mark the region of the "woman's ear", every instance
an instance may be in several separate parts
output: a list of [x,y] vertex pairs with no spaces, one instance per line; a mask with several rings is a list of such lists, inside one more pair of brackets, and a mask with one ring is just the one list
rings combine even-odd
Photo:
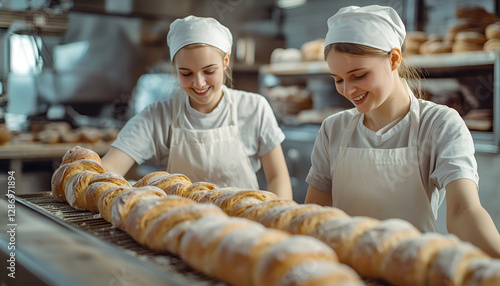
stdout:
[[400,65],[402,60],[402,55],[401,50],[397,48],[394,48],[390,51],[389,56],[391,67],[391,68],[393,71],[397,69]]
[[226,53],[223,60],[223,64],[224,70],[229,66],[230,58],[230,54],[228,53]]

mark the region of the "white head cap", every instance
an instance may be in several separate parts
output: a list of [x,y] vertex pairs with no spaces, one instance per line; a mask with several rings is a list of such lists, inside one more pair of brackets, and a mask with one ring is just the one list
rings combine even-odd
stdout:
[[170,25],[170,29],[167,36],[167,43],[169,47],[170,55],[170,59],[172,60],[177,52],[184,46],[197,43],[201,43],[210,45],[220,49],[221,50],[226,53],[230,53],[232,46],[232,35],[228,28],[227,28],[214,19],[209,17],[197,17],[191,15],[181,19],[177,19]]
[[328,19],[328,31],[325,41],[325,47],[333,43],[351,43],[364,45],[379,49],[388,52],[395,48],[401,48],[406,35],[405,26],[396,11],[391,7],[375,5],[365,6],[366,7],[351,6],[342,8],[334,15]]

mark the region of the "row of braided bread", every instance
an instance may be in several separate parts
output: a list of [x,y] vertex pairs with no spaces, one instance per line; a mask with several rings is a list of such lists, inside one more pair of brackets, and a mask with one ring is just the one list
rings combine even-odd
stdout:
[[[159,172],[150,174],[144,177],[132,186],[120,175],[106,172],[100,164],[100,157],[92,151],[84,148],[74,147],[63,156],[61,164],[52,177],[52,192],[55,200],[67,202],[76,209],[98,211],[103,218],[127,233],[140,244],[157,251],[167,251],[181,257],[188,265],[206,274],[220,279],[233,285],[364,285],[357,273],[349,267],[340,263],[334,250],[320,240],[304,235],[293,235],[285,231],[266,227],[249,219],[230,216],[214,203],[198,203],[186,194],[190,193],[195,197],[200,197],[201,193],[208,195],[203,201],[209,202],[216,192],[222,200],[225,191],[238,189],[234,188],[220,189],[209,183],[191,183],[186,176]],[[256,197],[261,196],[257,201],[262,202],[267,199],[277,199],[276,195],[266,192],[254,191]]]
[[170,174],[166,172],[152,172],[136,183],[141,186],[158,186],[167,193],[189,198],[201,203],[212,203],[218,206],[227,214],[231,216],[246,218],[260,223],[266,227],[286,231],[292,234],[306,235],[314,237],[329,245],[338,255],[340,262],[347,264],[363,276],[378,279],[383,279],[394,285],[500,285],[500,260],[491,258],[481,250],[469,243],[459,240],[455,236],[435,233],[421,233],[412,225],[404,220],[392,219],[382,221],[366,217],[351,217],[341,210],[333,207],[324,207],[314,204],[298,204],[291,200],[281,200],[271,192],[230,188],[218,189],[210,183],[200,183],[192,184],[183,174]]

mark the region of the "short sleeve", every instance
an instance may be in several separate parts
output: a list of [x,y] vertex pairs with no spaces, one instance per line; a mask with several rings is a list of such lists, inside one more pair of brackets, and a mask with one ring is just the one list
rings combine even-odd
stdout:
[[311,155],[311,167],[309,172],[306,178],[306,182],[311,186],[321,191],[327,192],[331,192],[332,186],[331,160],[330,151],[330,142],[328,134],[329,134],[328,121],[324,121],[317,135]]
[[450,108],[446,108],[435,121],[431,139],[428,148],[423,148],[423,152],[429,149],[434,150],[430,152],[435,162],[433,168],[431,167],[430,178],[431,183],[435,185],[438,190],[446,187],[451,182],[458,179],[469,179],[473,181],[478,185],[479,177],[477,171],[477,163],[474,156],[475,150],[472,136],[464,121],[456,111]]

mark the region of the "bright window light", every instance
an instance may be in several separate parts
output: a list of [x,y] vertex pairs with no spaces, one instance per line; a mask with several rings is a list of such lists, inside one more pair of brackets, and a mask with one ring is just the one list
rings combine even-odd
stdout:
[[39,54],[37,46],[41,48],[41,39],[37,37],[27,36],[29,35],[22,35],[14,34],[10,36],[10,68],[12,73],[19,74],[37,74],[40,72],[42,65],[42,60]]

